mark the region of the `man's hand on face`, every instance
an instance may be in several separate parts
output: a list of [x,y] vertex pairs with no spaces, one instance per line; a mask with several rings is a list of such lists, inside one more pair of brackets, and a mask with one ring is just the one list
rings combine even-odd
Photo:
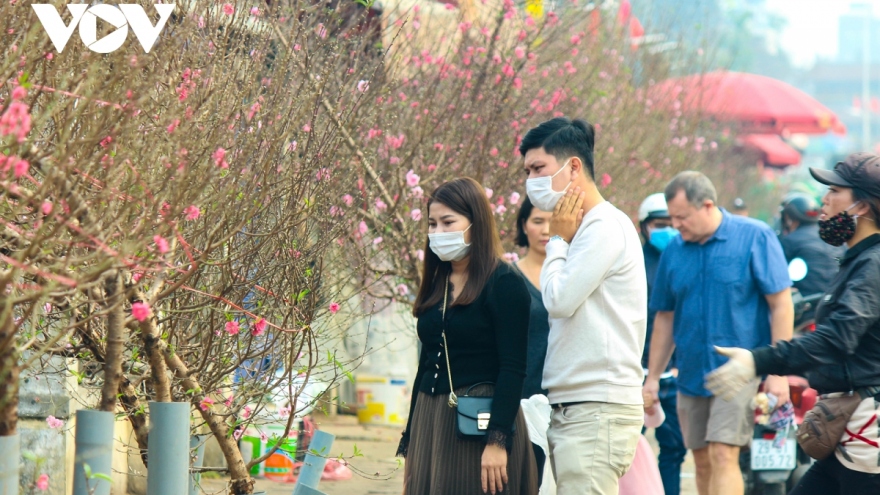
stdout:
[[550,222],[549,231],[551,237],[557,235],[563,238],[563,239],[570,244],[579,227],[585,213],[581,207],[585,194],[578,187],[567,191],[565,195],[559,201],[554,209]]

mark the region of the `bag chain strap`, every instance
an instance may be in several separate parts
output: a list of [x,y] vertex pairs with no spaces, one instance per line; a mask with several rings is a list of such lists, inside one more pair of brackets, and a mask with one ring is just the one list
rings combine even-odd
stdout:
[[446,338],[445,331],[446,322],[445,319],[449,282],[449,276],[447,273],[444,295],[442,314],[443,322],[442,335],[444,343],[444,350],[447,367],[447,373],[449,381],[450,391],[448,402],[449,408],[455,408],[458,403],[458,399],[454,391],[451,375],[451,368],[449,360],[449,350]]

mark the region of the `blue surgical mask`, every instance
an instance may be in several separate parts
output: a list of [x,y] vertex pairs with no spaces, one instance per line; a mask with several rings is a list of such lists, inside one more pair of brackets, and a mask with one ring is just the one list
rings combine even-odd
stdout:
[[674,227],[666,227],[649,231],[649,243],[661,252],[664,251],[669,244],[679,233]]

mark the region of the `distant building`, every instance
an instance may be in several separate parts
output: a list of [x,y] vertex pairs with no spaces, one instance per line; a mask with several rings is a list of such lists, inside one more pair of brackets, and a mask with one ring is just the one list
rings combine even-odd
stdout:
[[870,18],[866,21],[866,14],[872,11],[870,4],[854,4],[849,13],[842,15],[839,19],[839,54],[836,61],[842,64],[862,64],[864,48],[863,34],[866,24],[868,28],[869,42],[869,59],[871,64],[880,64],[880,18],[875,17],[879,12],[870,13]]
[[[869,112],[872,142],[876,146],[880,141],[880,20],[877,16],[880,12],[871,12],[869,4],[855,4],[850,13],[839,17],[839,46],[837,58],[830,60],[818,61],[800,86],[836,113],[847,128],[851,150],[860,150],[862,146],[863,112]],[[869,38],[869,101],[863,101],[863,74],[864,34],[867,26]]]

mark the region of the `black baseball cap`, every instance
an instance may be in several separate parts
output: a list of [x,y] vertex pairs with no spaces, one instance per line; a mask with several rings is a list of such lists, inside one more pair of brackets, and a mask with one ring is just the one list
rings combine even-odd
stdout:
[[810,168],[810,172],[813,178],[819,182],[826,185],[860,189],[875,198],[880,198],[880,156],[866,152],[858,152],[848,156],[842,161],[837,163],[833,170]]

